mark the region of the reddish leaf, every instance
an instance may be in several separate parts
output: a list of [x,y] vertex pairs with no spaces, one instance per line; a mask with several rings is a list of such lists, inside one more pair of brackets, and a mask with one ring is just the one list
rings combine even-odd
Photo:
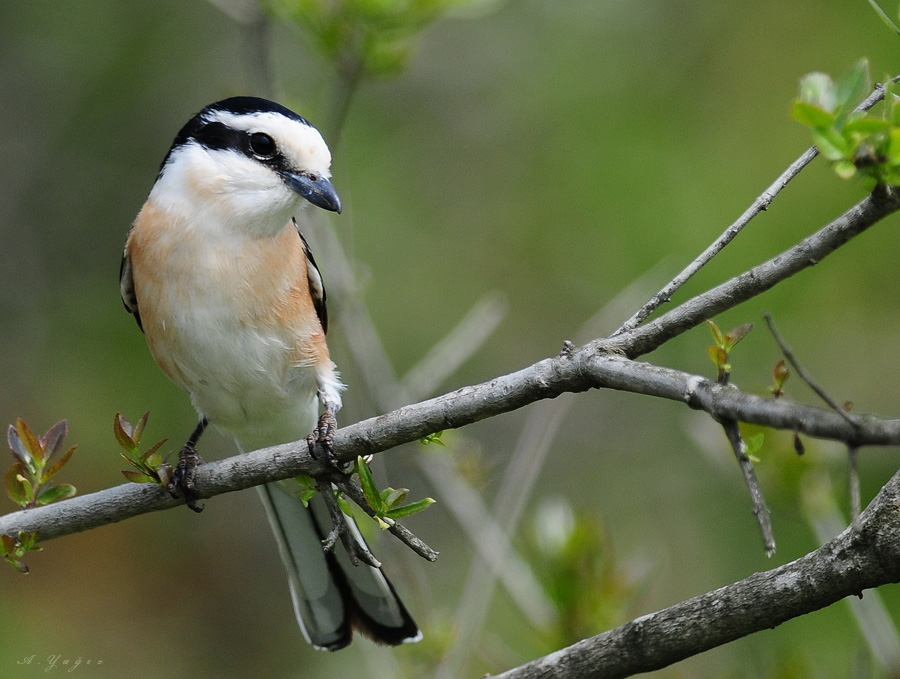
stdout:
[[164,438],[149,448],[141,457],[142,460],[147,461],[153,454],[157,452],[160,447],[168,441],[168,438]]
[[15,539],[11,536],[7,534],[2,534],[0,537],[0,541],[2,541],[2,545],[5,553],[11,556],[15,554],[16,544]]
[[8,430],[8,444],[15,458],[21,462],[24,466],[29,467],[33,464],[32,456],[28,451],[19,435],[18,431],[14,425],[9,425]]
[[69,460],[77,448],[77,446],[72,446],[57,460],[55,461],[53,465],[46,470],[42,477],[41,481],[43,482],[47,480],[57,473]]
[[131,436],[131,437],[137,446],[140,441],[141,435],[147,423],[149,415],[149,411],[146,411],[141,417],[139,421],[135,426]]
[[22,442],[36,462],[41,462],[44,458],[44,451],[38,439],[33,433],[25,422],[19,417],[16,422],[16,430]]
[[68,434],[67,421],[61,420],[51,427],[40,439],[40,444],[43,449],[48,460],[62,449],[62,445]]
[[120,446],[127,450],[132,451],[137,447],[132,436],[134,428],[128,420],[120,413],[116,413],[114,420],[114,430],[115,436]]

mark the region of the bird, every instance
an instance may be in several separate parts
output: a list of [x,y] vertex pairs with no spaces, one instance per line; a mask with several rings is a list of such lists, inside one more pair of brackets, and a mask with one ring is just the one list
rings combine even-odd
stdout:
[[[304,438],[330,449],[344,388],[325,341],[328,324],[324,281],[299,223],[309,205],[340,214],[342,204],[330,177],[331,154],[321,134],[309,121],[283,105],[258,97],[236,96],[206,105],[181,128],[164,158],[151,191],[128,232],[120,269],[120,290],[125,309],[133,315],[159,368],[189,396],[200,419],[181,451],[170,491],[184,496],[189,507],[199,512],[193,474],[201,461],[195,446],[209,424],[233,438],[242,453]],[[258,487],[287,574],[294,610],[304,638],[316,649],[337,650],[350,644],[355,630],[381,644],[396,645],[421,639],[420,630],[380,567],[360,563],[339,544],[324,548],[330,519],[320,492],[305,505],[296,485],[281,481]],[[346,524],[364,553],[366,547],[352,518]]]

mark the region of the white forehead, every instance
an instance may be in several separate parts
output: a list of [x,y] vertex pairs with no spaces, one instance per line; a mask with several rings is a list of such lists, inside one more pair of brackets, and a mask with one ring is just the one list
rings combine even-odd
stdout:
[[259,112],[239,114],[219,110],[209,113],[207,120],[220,122],[231,128],[251,133],[260,132],[270,135],[275,141],[280,151],[297,170],[315,173],[324,177],[330,177],[331,154],[320,133],[313,127],[275,112]]

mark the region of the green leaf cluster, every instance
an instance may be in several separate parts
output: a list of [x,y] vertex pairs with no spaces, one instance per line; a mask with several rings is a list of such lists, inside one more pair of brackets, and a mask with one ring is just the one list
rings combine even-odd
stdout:
[[41,551],[43,548],[37,545],[37,532],[31,532],[19,531],[17,538],[7,534],[0,535],[0,549],[2,549],[4,559],[20,573],[26,574],[30,571],[27,566],[21,559],[28,551]]
[[311,36],[314,46],[345,75],[357,76],[370,75],[382,76],[396,74],[402,70],[415,46],[416,40],[423,30],[447,11],[485,4],[485,0],[267,0],[262,4],[272,13],[300,26]]
[[358,473],[363,491],[370,506],[375,511],[375,518],[382,530],[389,528],[389,523],[383,519],[397,520],[421,512],[436,501],[431,498],[425,498],[420,501],[404,504],[410,490],[404,488],[396,489],[389,487],[383,490],[378,489],[368,465],[363,456],[358,456],[353,472]]
[[710,358],[717,367],[717,382],[726,383],[731,371],[729,360],[730,354],[734,346],[754,328],[752,323],[744,324],[724,333],[713,320],[706,320],[714,338],[714,344],[709,346],[707,352]]
[[810,129],[813,140],[820,153],[831,162],[836,173],[844,179],[859,177],[871,188],[877,185],[900,185],[900,103],[894,95],[889,81],[887,86],[886,103],[881,117],[854,109],[871,88],[867,60],[861,60],[836,82],[824,73],[810,73],[801,80],[799,97],[793,104],[791,114],[794,119]]
[[113,425],[116,440],[123,450],[120,454],[127,462],[133,466],[135,470],[122,470],[123,475],[130,481],[136,483],[152,483],[167,486],[172,477],[172,466],[166,462],[159,448],[169,439],[163,439],[154,444],[146,452],[140,453],[140,440],[149,416],[149,411],[144,413],[136,425],[132,425],[121,413],[116,413]]
[[31,508],[56,502],[73,496],[76,492],[75,487],[69,484],[53,484],[49,481],[71,458],[77,447],[73,446],[64,450],[63,444],[68,433],[67,422],[63,420],[55,424],[42,437],[37,437],[20,417],[14,425],[9,425],[7,440],[14,459],[12,466],[8,469],[5,480],[6,491],[9,497],[22,508]]

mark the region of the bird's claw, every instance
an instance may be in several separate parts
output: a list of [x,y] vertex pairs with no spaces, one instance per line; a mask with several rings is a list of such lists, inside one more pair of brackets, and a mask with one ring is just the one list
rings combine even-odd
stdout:
[[336,469],[343,471],[344,467],[336,455],[333,446],[334,440],[334,436],[337,426],[336,418],[330,410],[326,410],[320,417],[316,429],[308,435],[306,439],[310,453],[315,459],[321,459],[320,451],[323,451],[328,462]]
[[189,442],[184,445],[179,453],[178,463],[173,471],[171,480],[166,487],[169,492],[174,498],[182,497],[186,500],[187,507],[198,513],[202,511],[204,507],[196,505],[199,498],[194,485],[197,467],[203,462],[194,446]]

